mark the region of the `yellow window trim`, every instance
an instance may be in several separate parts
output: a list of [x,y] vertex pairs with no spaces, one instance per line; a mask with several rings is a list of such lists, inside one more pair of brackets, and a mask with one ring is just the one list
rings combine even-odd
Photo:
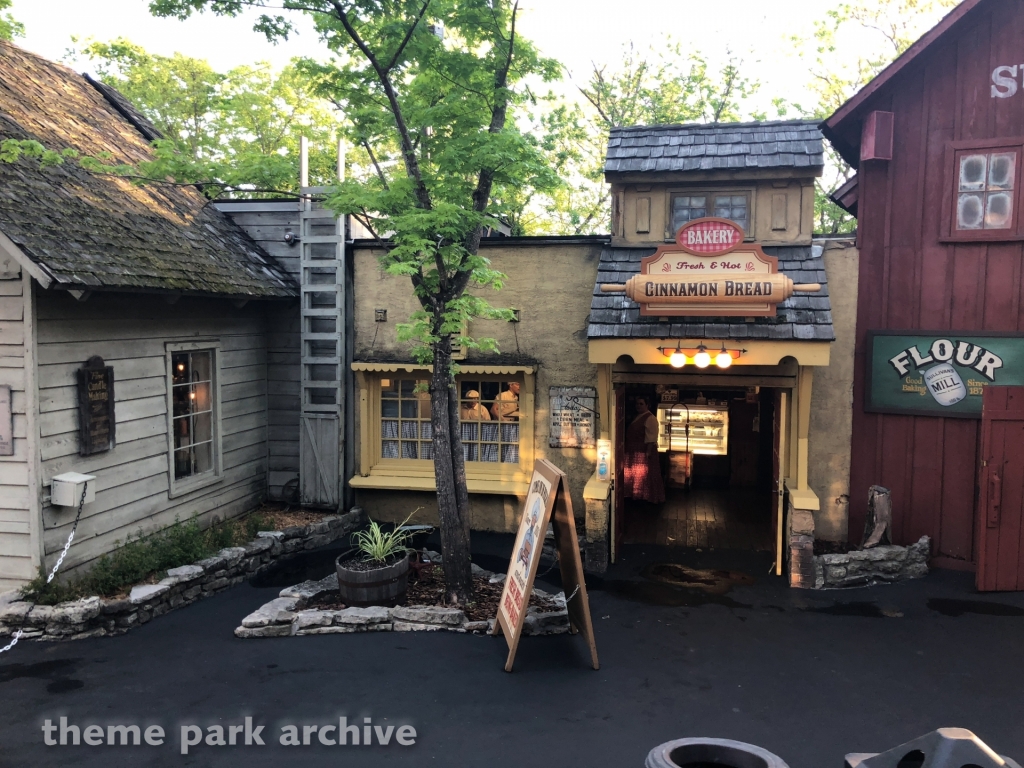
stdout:
[[[356,361],[351,364],[351,370],[358,372],[387,373],[408,373],[433,372],[433,366],[408,363],[362,362]],[[459,375],[501,375],[532,374],[536,372],[536,366],[528,366],[472,364],[459,364]]]
[[[355,363],[351,367],[359,374],[356,379],[359,390],[359,416],[360,450],[359,475],[349,480],[352,488],[390,488],[400,490],[435,491],[433,462],[429,460],[385,459],[381,457],[381,400],[380,377],[371,374],[427,373],[429,368],[411,363]],[[524,495],[528,490],[534,460],[535,442],[535,366],[460,365],[460,376],[484,375],[521,377],[520,404],[520,421],[519,462],[514,464],[466,462],[467,483],[470,493],[482,493]]]
[[[433,472],[429,475],[411,474],[390,474],[383,468],[375,467],[368,476],[353,476],[349,482],[350,486],[357,489],[379,489],[436,492],[436,487]],[[483,478],[467,472],[467,488],[470,493],[525,496],[529,491],[530,476],[519,472],[507,478]]]
[[[591,339],[588,345],[589,361],[594,364],[614,364],[621,355],[629,355],[637,365],[664,365],[666,369],[681,373],[702,372],[689,364],[683,369],[673,369],[669,366],[668,359],[660,349],[671,346],[696,347],[704,343],[712,352],[717,345],[723,343],[719,340],[697,339],[624,338],[620,339]],[[829,364],[831,342],[790,340],[782,341],[724,341],[730,348],[741,347],[745,350],[744,354],[734,362],[733,366],[764,365],[777,365],[785,357],[794,357],[801,366],[825,366]]]

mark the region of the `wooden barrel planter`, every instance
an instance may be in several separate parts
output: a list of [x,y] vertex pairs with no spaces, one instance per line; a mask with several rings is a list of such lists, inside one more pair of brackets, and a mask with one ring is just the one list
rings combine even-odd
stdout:
[[349,568],[344,561],[348,561],[352,558],[353,552],[341,554],[336,560],[336,568],[341,599],[348,606],[396,606],[404,600],[407,590],[410,567],[408,554],[395,562],[378,568],[362,569]]

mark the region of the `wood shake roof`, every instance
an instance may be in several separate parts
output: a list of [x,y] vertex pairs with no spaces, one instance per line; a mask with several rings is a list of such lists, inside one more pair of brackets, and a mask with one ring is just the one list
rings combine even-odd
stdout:
[[[90,173],[74,161],[43,169],[35,159],[23,158],[14,163],[0,163],[0,231],[13,241],[54,287],[82,290],[163,291],[245,298],[296,297],[297,288],[289,276],[237,226],[195,188],[158,184],[136,185],[126,179]],[[111,154],[109,162],[135,164],[153,157],[148,139],[160,135],[128,101],[113,89],[6,42],[0,41],[0,139],[34,139],[53,151],[72,148],[86,155]]]
[[606,174],[622,173],[794,168],[807,168],[811,175],[820,174],[824,161],[822,136],[815,121],[790,120],[738,123],[686,124],[611,128],[604,170]]

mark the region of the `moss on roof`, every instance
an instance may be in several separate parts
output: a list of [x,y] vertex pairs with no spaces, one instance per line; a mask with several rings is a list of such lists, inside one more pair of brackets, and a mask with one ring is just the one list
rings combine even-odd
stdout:
[[[292,297],[298,290],[289,276],[236,225],[194,188],[154,184],[139,187],[126,179],[89,173],[75,161],[44,169],[33,159],[23,158],[13,163],[0,163],[0,229],[54,280],[55,287],[136,291],[174,291],[193,294],[254,298]],[[71,147],[85,155],[111,154],[111,163],[135,164],[153,157],[147,140],[105,95],[80,74],[0,40],[0,139],[34,139],[53,151]]]

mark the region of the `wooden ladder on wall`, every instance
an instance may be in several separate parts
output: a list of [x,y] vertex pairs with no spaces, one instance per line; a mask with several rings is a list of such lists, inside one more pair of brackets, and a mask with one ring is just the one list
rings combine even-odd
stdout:
[[313,204],[311,197],[325,192],[326,188],[308,186],[308,152],[303,138],[301,153],[300,265],[301,269],[301,390],[299,451],[300,467],[299,494],[302,505],[335,509],[340,507],[345,422],[344,346],[347,333],[344,217],[334,217],[333,212]]

